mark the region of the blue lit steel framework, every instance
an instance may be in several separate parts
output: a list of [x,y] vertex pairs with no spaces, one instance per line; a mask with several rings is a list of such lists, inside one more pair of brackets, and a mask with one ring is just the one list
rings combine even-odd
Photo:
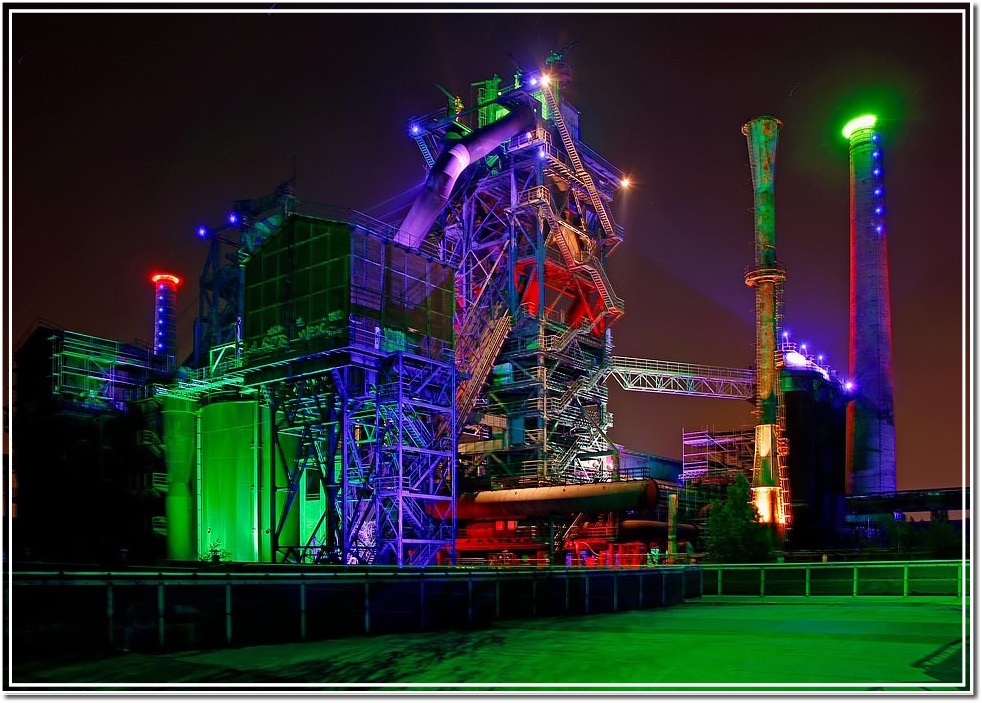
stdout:
[[309,374],[267,380],[270,369],[246,370],[246,384],[261,389],[272,417],[268,460],[273,468],[269,489],[270,553],[282,560],[424,566],[434,564],[441,549],[453,560],[454,449],[449,434],[434,438],[432,427],[444,425],[453,430],[453,364],[401,351],[386,355],[358,344],[321,357]]
[[424,566],[436,563],[440,550],[445,550],[447,561],[454,561],[455,505],[456,489],[454,475],[455,458],[454,366],[404,352],[398,352],[383,361],[379,377],[377,406],[379,410],[377,471],[374,480],[377,554],[375,563]]
[[192,366],[197,369],[214,360],[220,349],[236,348],[241,342],[241,328],[244,306],[243,259],[252,254],[296,206],[296,195],[293,179],[277,187],[274,193],[253,200],[247,199],[234,202],[225,223],[218,227],[198,226],[197,236],[209,242],[209,249],[199,281],[199,311],[194,327],[194,346]]
[[428,164],[451,127],[458,131],[477,112],[478,129],[531,106],[536,116],[534,123],[510,138],[463,173],[428,239],[461,253],[462,262],[456,273],[456,362],[459,376],[457,410],[460,426],[461,479],[473,488],[600,481],[616,478],[606,465],[591,458],[615,449],[605,434],[612,424],[605,385],[610,353],[609,325],[623,313],[623,302],[614,294],[605,272],[606,256],[622,239],[622,229],[611,220],[608,209],[624,174],[579,142],[578,113],[560,97],[566,68],[554,54],[544,70],[518,74],[512,87],[501,91],[498,77],[478,85],[478,105],[452,114],[437,113],[410,121],[410,136],[428,147],[422,153]]

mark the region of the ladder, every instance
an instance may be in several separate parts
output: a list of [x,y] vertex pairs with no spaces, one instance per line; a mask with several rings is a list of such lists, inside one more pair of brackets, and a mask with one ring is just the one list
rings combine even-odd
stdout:
[[549,223],[553,238],[570,270],[583,270],[587,272],[600,294],[608,314],[617,317],[624,313],[624,301],[614,294],[609,281],[603,269],[595,259],[591,259],[579,246],[574,228],[558,218],[554,210],[549,193],[543,186],[539,186],[540,191],[535,198],[540,203],[540,208],[544,212]]
[[463,375],[468,376],[458,388],[456,394],[457,414],[461,421],[465,420],[473,408],[479,393],[513,325],[513,318],[504,305],[498,304],[492,312],[493,322],[480,337],[478,343],[471,348],[466,345],[457,346],[464,351],[456,361]]
[[428,169],[432,168],[435,162],[435,160],[429,147],[422,135],[416,135],[414,138],[422,154]]

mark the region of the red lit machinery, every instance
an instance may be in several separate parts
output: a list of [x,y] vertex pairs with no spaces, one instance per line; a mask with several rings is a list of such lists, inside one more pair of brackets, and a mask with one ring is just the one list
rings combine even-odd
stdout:
[[[675,483],[650,480],[593,484],[563,485],[489,491],[462,495],[457,504],[457,518],[461,526],[456,543],[458,558],[464,564],[473,556],[489,557],[492,563],[553,563],[560,552],[565,552],[565,563],[585,566],[638,566],[654,560],[653,549],[674,558],[677,544],[671,537],[676,533],[689,543],[695,538],[695,529],[690,525],[676,525]],[[659,496],[668,511],[667,517],[659,509]],[[555,545],[555,554],[549,554],[549,545]]]

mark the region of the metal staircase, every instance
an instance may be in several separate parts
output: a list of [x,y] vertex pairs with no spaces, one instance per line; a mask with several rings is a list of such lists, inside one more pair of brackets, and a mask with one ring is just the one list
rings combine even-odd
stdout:
[[576,394],[585,394],[591,390],[603,379],[605,379],[610,372],[610,361],[609,357],[589,373],[579,378],[575,382],[571,383],[560,398],[557,404],[559,412],[566,408]]
[[586,188],[604,231],[607,239],[612,240],[617,239],[612,223],[601,198],[590,174],[584,167],[561,112],[551,84],[545,84],[542,91],[550,110],[551,115],[562,139],[563,143],[576,174]]
[[530,204],[537,205],[547,218],[553,238],[570,270],[583,270],[587,272],[599,292],[607,313],[615,317],[624,313],[624,301],[614,294],[607,276],[599,262],[579,246],[576,229],[559,219],[555,212],[550,194],[545,186],[537,186],[529,190],[526,199]]
[[563,352],[579,334],[587,331],[591,325],[591,321],[587,316],[579,324],[570,326],[560,334],[546,337],[545,349],[550,352]]
[[[465,379],[459,386],[456,393],[457,414],[461,421],[465,421],[473,408],[479,392],[485,381],[513,325],[513,318],[505,306],[499,302],[491,311],[490,317],[494,321],[480,333],[476,330],[468,330],[466,323],[459,336],[455,354],[458,371]],[[471,328],[481,326],[484,321],[482,315],[471,315],[468,319]]]

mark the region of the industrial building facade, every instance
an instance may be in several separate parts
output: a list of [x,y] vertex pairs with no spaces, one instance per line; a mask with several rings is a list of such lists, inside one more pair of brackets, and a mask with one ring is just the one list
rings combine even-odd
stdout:
[[[154,276],[155,341],[144,350],[44,327],[18,351],[18,428],[15,447],[21,499],[18,541],[34,546],[58,542],[51,515],[78,520],[89,510],[117,519],[114,499],[94,488],[84,507],[71,499],[53,503],[44,498],[42,422],[55,415],[77,424],[65,437],[125,424],[108,454],[97,450],[84,461],[97,464],[122,451],[127,472],[144,477],[120,503],[135,505],[130,528],[110,523],[91,530],[120,537],[100,550],[83,548],[88,532],[81,530],[71,558],[99,559],[144,535],[138,553],[149,558],[415,566],[457,563],[640,564],[654,547],[676,555],[680,540],[694,545],[706,506],[739,472],[751,477],[761,517],[795,545],[828,545],[844,520],[845,411],[850,392],[831,370],[781,339],[783,268],[775,257],[773,174],[779,120],[764,116],[746,124],[757,216],[755,260],[744,276],[757,296],[757,353],[753,370],[721,369],[613,357],[612,328],[625,309],[606,274],[607,260],[626,235],[610,214],[626,175],[580,141],[579,112],[562,98],[569,72],[562,56],[553,54],[540,70],[480,82],[472,108],[458,101],[406,124],[430,172],[425,186],[400,222],[380,222],[363,213],[302,202],[289,181],[268,197],[235,203],[227,224],[198,230],[211,247],[200,280],[193,352],[182,367],[174,363],[177,276]],[[641,454],[612,443],[606,381],[612,377],[633,390],[753,400],[757,425],[726,432],[686,432],[681,463]],[[60,481],[73,474],[68,459],[53,469]],[[100,472],[101,481],[119,486],[127,480]]]

